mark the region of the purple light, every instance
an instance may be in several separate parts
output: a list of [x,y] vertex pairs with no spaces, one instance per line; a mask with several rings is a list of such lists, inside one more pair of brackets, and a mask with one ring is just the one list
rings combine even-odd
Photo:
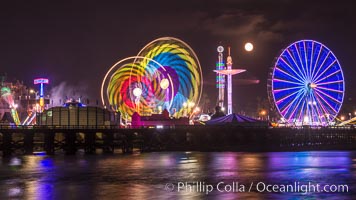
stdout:
[[34,82],[35,86],[37,84],[49,84],[49,79],[45,78],[36,78],[35,80],[34,78]]
[[[335,55],[326,47],[321,43],[311,40],[301,40],[293,43],[283,50],[281,54],[276,61],[271,74],[270,81],[268,89],[278,111],[289,123],[294,123],[298,119],[298,123],[303,124],[303,118],[309,118],[307,125],[325,125],[332,121],[339,111],[343,102],[345,86],[341,67]],[[319,116],[333,116],[332,118],[326,119]]]

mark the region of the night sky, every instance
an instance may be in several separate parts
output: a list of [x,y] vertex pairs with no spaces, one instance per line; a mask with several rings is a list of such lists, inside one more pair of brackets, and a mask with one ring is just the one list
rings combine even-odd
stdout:
[[[208,94],[214,105],[217,99],[217,92],[215,88],[215,75],[213,71],[217,57],[216,47],[220,44],[231,47],[234,68],[245,68],[248,72],[239,78],[244,79],[259,79],[260,83],[247,85],[237,81],[234,87],[234,101],[239,106],[243,106],[250,102],[255,102],[257,97],[267,98],[267,91],[266,87],[269,69],[281,50],[293,42],[302,39],[314,39],[324,44],[334,52],[343,68],[346,86],[345,100],[356,100],[356,72],[354,68],[356,40],[355,13],[356,7],[352,1],[309,1],[275,0],[271,1],[251,0],[224,0],[138,1],[117,1],[21,1],[2,2],[0,6],[0,74],[7,73],[9,81],[17,79],[32,87],[33,78],[41,76],[48,77],[51,82],[49,90],[61,84],[76,91],[76,95],[91,99],[100,99],[100,85],[105,74],[112,65],[123,58],[136,55],[142,47],[154,39],[165,36],[177,37],[190,45],[198,55],[204,75],[204,93]],[[254,52],[245,52],[243,46],[248,40],[254,44]]]

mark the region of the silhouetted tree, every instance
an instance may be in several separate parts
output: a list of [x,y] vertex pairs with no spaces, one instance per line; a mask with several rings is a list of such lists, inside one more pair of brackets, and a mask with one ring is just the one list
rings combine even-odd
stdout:
[[212,119],[217,118],[223,116],[225,116],[224,112],[222,111],[220,106],[216,106],[215,109],[215,113],[212,115]]

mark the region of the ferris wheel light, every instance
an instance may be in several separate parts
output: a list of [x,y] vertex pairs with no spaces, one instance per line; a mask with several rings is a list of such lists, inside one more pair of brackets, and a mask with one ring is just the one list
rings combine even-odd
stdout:
[[193,102],[188,102],[188,107],[190,107],[191,108],[195,106],[195,103]]
[[246,51],[252,51],[253,49],[253,44],[249,42],[247,43],[246,43],[244,47]]
[[[179,118],[185,115],[193,109],[185,109],[182,105],[184,101],[191,101],[198,104],[200,100],[203,87],[203,75],[198,57],[192,48],[186,43],[179,39],[171,37],[163,37],[154,40],[146,45],[134,56],[125,58],[114,64],[105,75],[101,87],[101,98],[103,105],[107,105],[114,110],[119,110],[125,120],[129,120],[134,112],[138,112],[141,115],[147,114],[157,110],[157,106],[160,105],[170,113],[176,108],[175,117]],[[137,87],[142,89],[135,89]]]
[[[270,75],[268,86],[269,94],[273,97],[274,103],[280,115],[285,118],[288,123],[294,123],[293,119],[300,124],[304,122],[317,125],[328,125],[330,121],[333,121],[340,111],[344,97],[345,86],[344,77],[340,64],[333,52],[321,43],[313,40],[299,40],[291,44],[282,51],[275,63],[273,67],[273,71]],[[325,117],[313,117],[320,116],[320,111],[325,111]],[[327,60],[333,65],[328,65],[322,64]],[[297,52],[305,52],[301,54]]]
[[165,78],[161,80],[160,83],[160,87],[165,90],[166,89],[169,87],[169,83],[168,79]]
[[136,98],[137,97],[141,96],[142,92],[142,89],[137,87],[133,90],[133,93]]

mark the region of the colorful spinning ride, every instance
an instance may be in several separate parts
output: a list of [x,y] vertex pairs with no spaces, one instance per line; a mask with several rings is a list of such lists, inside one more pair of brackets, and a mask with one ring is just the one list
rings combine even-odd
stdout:
[[101,96],[103,104],[110,107],[113,110],[121,112],[123,117],[127,118],[131,117],[134,112],[138,112],[141,115],[149,115],[160,110],[166,109],[173,115],[177,117],[183,116],[185,112],[184,103],[193,102],[197,105],[200,99],[202,87],[202,75],[199,61],[193,50],[185,43],[178,39],[170,37],[164,37],[153,41],[146,45],[136,56],[123,59],[110,68],[104,78],[101,89]]
[[269,81],[268,87],[270,98],[274,103],[278,111],[285,120],[289,123],[304,125],[326,125],[334,119],[338,113],[341,107],[343,101],[345,88],[344,78],[342,70],[338,60],[331,50],[321,43],[313,40],[300,40],[289,45],[280,55],[271,71]]

